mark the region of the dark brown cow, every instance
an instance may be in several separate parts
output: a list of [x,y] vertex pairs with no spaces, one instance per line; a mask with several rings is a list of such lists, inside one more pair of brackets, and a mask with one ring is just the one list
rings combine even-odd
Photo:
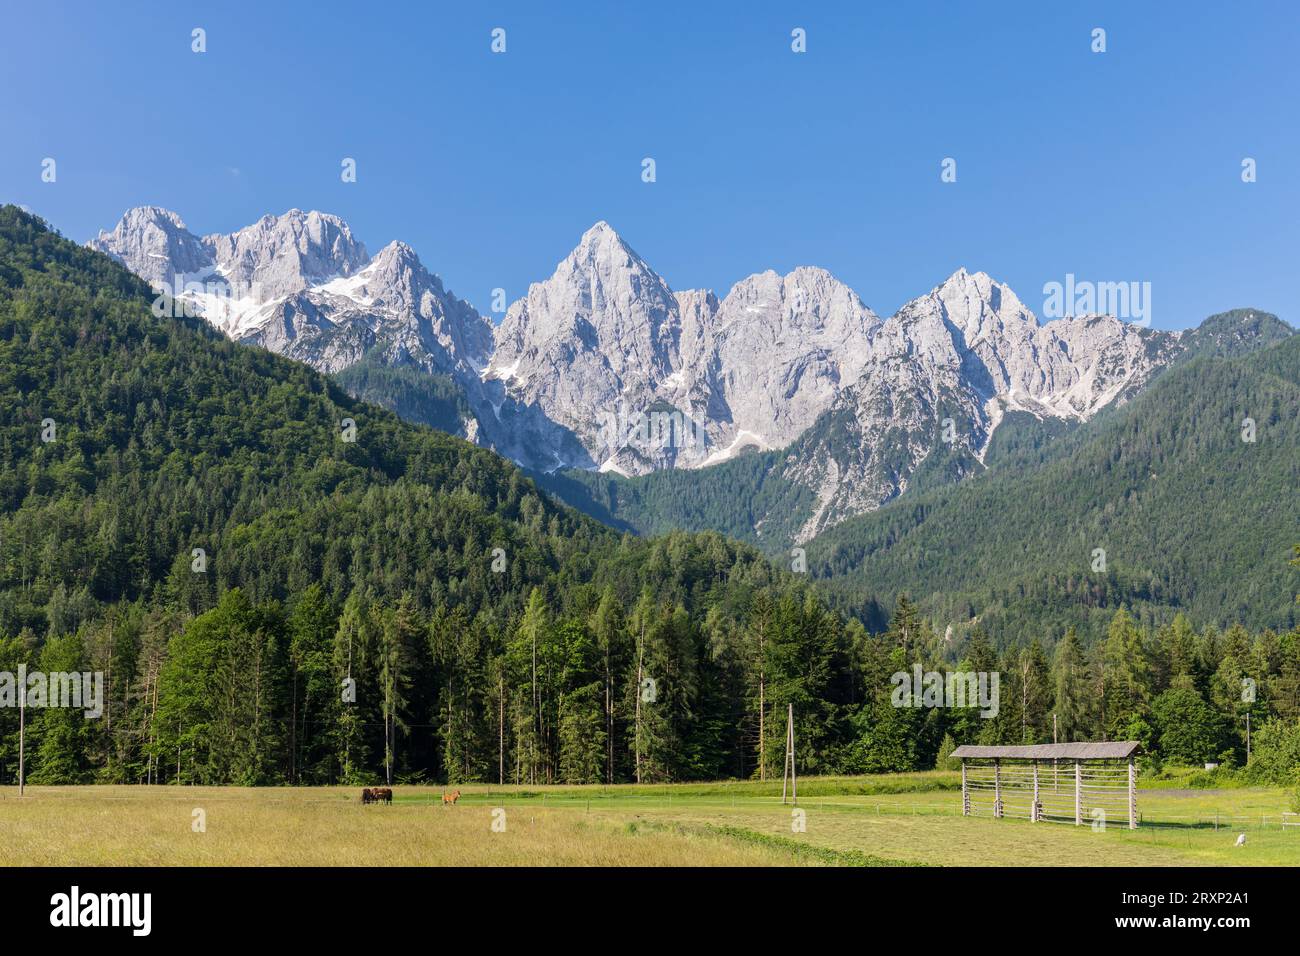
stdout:
[[362,801],[363,805],[367,805],[371,803],[385,803],[391,805],[392,801],[392,790],[389,788],[383,788],[375,787],[373,788],[363,788],[362,795]]

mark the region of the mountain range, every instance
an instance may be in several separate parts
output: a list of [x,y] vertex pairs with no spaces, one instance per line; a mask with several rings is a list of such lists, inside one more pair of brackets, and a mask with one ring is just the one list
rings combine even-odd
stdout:
[[612,481],[666,471],[708,473],[670,480],[709,484],[721,464],[749,456],[749,528],[724,528],[780,547],[801,542],[929,482],[958,480],[984,470],[991,440],[1008,417],[1066,428],[1131,399],[1165,369],[1198,353],[1233,354],[1284,339],[1292,330],[1272,316],[1252,310],[1220,316],[1189,332],[1154,331],[1107,315],[1072,316],[1042,323],[1011,289],[981,272],[959,271],[883,320],[851,289],[822,268],[800,267],[783,276],[770,270],[741,279],[723,298],[708,290],[675,291],[605,221],[594,224],[548,278],[530,286],[497,327],[428,271],[408,245],[393,241],[372,257],[343,220],[326,213],[291,210],[226,235],[195,236],[176,213],[156,207],[137,207],[88,245],[111,256],[231,337],[301,360],[340,379],[352,392],[496,450],[536,473],[557,494],[591,511],[593,488],[607,498]]

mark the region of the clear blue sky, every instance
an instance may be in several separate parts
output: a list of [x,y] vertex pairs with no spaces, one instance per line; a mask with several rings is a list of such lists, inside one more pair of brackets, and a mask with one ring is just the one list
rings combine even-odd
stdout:
[[[23,203],[78,241],[109,227],[133,204],[175,208],[195,233],[228,231],[295,206],[337,212],[373,252],[392,239],[406,240],[449,287],[485,311],[498,285],[513,299],[550,272],[592,222],[606,218],[674,288],[712,287],[721,294],[748,273],[814,263],[833,271],[884,316],[963,265],[1006,281],[1038,312],[1045,281],[1151,281],[1154,326],[1178,329],[1234,305],[1259,306],[1300,325],[1296,288],[1300,252],[1300,6],[1296,3],[697,3],[412,4],[409,13],[367,3],[11,3],[0,20],[0,200]],[[356,157],[359,182],[340,182],[341,158]],[[940,183],[942,158],[957,159],[957,183]],[[507,29],[507,53],[489,51],[492,28]],[[1257,159],[1258,183],[1241,183],[1241,160]],[[1090,31],[1106,28],[1108,52],[1092,54]],[[40,182],[41,160],[57,159],[57,183]],[[794,27],[807,29],[807,54],[790,52]],[[190,52],[195,26],[207,30],[208,53]],[[657,183],[640,181],[645,156],[657,160]]]

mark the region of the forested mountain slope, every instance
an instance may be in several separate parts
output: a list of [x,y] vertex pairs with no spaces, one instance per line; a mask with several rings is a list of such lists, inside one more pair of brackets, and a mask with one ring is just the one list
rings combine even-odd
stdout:
[[[1185,610],[1196,620],[1287,628],[1297,620],[1295,575],[1285,561],[1300,532],[1300,337],[1292,336],[1277,346],[1237,358],[1198,358],[1168,372],[1133,402],[1056,441],[1045,456],[1033,455],[967,483],[936,489],[844,523],[818,537],[809,546],[810,571],[855,598],[907,590],[940,622],[960,627],[976,620],[1008,641],[1061,632],[1065,624],[1096,625],[1123,601],[1167,620],[1173,610]],[[1095,550],[1105,551],[1104,569]]]
[[[760,548],[777,560],[786,559],[798,540],[798,533],[816,507],[816,495],[808,488],[785,478],[785,468],[810,452],[801,439],[788,449],[763,452],[753,451],[705,469],[669,469],[631,478],[608,473],[574,470],[531,474],[540,486],[567,503],[613,527],[651,535],[678,530],[715,530]],[[908,497],[979,471],[1037,460],[1049,452],[1052,441],[1078,427],[1077,423],[1056,418],[1039,419],[1026,412],[1009,411],[993,435],[981,465],[964,446],[939,446],[912,472]],[[823,448],[833,444],[834,416],[824,416],[809,431],[808,437]],[[905,440],[905,436],[895,433],[892,440]]]
[[[1042,414],[999,399],[995,427],[979,455],[968,437],[981,429],[956,395],[940,394],[929,402],[920,383],[915,393],[886,389],[874,399],[859,386],[859,400],[885,403],[876,418],[879,427],[864,431],[854,402],[842,402],[826,411],[788,447],[761,452],[751,450],[721,464],[698,470],[672,469],[635,477],[573,469],[535,476],[538,482],[563,500],[609,524],[651,534],[675,530],[717,530],[781,556],[800,542],[819,507],[818,494],[805,478],[812,472],[841,476],[862,467],[863,449],[870,444],[881,489],[897,486],[897,493],[882,492],[885,503],[967,478],[1023,458],[1026,451],[1042,455],[1054,438],[1080,428],[1087,434],[1094,422]],[[1235,357],[1251,354],[1294,337],[1294,330],[1275,316],[1258,309],[1238,309],[1208,317],[1196,327],[1175,335],[1168,367],[1179,367],[1199,357]],[[945,417],[953,418],[952,441],[937,441]],[[918,416],[910,413],[915,407],[933,405],[933,414]],[[916,462],[907,460],[915,448],[928,449]],[[1156,368],[1148,378],[1157,381],[1165,369]],[[1115,405],[1097,413],[1103,420]]]
[[[495,454],[359,401],[307,366],[227,339],[198,319],[153,316],[147,286],[107,257],[71,244],[13,206],[0,209],[0,551],[0,669],[29,664],[107,671],[110,721],[93,723],[53,710],[28,731],[33,780],[138,779],[263,782],[374,778],[391,766],[398,776],[485,777],[501,768],[526,780],[747,775],[755,762],[739,644],[752,599],[763,594],[832,644],[817,666],[832,668],[841,634],[839,621],[802,597],[803,584],[777,575],[757,553],[709,533],[649,541],[623,536],[549,499],[511,464]],[[639,727],[640,754],[627,746],[637,675],[656,676],[662,697]],[[17,712],[0,709],[0,778],[13,779]],[[842,683],[816,689],[832,709],[853,683],[841,668]],[[356,680],[356,706],[343,706],[338,687],[348,675]]]

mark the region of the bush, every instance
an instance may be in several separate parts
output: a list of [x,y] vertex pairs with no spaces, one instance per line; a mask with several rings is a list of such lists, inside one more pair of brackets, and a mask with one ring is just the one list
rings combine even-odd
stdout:
[[1276,718],[1263,725],[1255,735],[1251,760],[1243,772],[1251,782],[1286,786],[1294,784],[1300,776],[1300,721],[1290,723]]
[[955,741],[950,733],[946,733],[941,742],[934,769],[945,771],[959,770],[961,766],[961,759],[949,756],[956,747]]

